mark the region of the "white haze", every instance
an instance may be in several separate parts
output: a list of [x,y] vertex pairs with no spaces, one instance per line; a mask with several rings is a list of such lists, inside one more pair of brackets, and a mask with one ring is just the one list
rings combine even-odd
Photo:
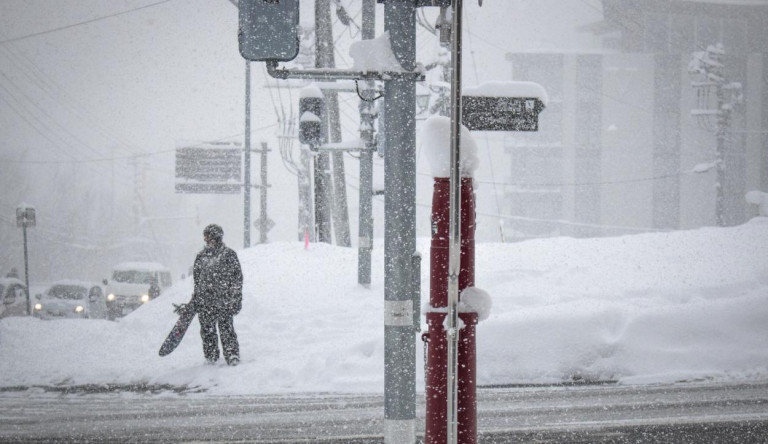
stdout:
[[[174,193],[174,151],[177,141],[244,141],[244,62],[237,49],[237,10],[228,0],[195,0],[171,2],[82,0],[6,0],[0,3],[0,41],[42,32],[149,5],[144,9],[0,45],[1,84],[0,139],[0,236],[0,274],[23,266],[22,236],[14,221],[14,210],[21,201],[36,206],[38,225],[29,231],[30,277],[33,284],[65,278],[102,280],[112,265],[125,260],[152,260],[170,266],[176,278],[186,272],[201,244],[201,228],[215,220],[224,227],[228,244],[237,247],[243,244],[243,196],[185,195]],[[505,51],[589,47],[594,37],[573,28],[601,17],[599,12],[576,1],[505,1],[466,5],[466,85],[509,78],[509,63],[504,60]],[[264,140],[270,149],[268,215],[277,224],[268,234],[269,242],[295,240],[298,235],[298,192],[296,180],[282,165],[277,148],[277,113],[297,113],[299,89],[267,89],[268,80],[262,63],[253,63],[253,143],[257,149]],[[478,179],[500,182],[508,173],[502,139],[491,137],[492,143],[484,143]],[[424,157],[419,157],[417,228],[420,236],[429,235],[430,170]],[[357,233],[358,160],[346,156],[346,173],[351,233]],[[357,139],[357,98],[352,94],[341,95],[344,140]],[[350,33],[336,22],[337,66],[352,66]],[[419,28],[418,59],[425,64],[436,59],[439,47],[434,37]],[[478,239],[498,241],[498,217],[481,216]],[[484,186],[478,206],[482,213],[498,213],[498,191]],[[383,198],[374,199],[375,237],[383,238]],[[302,23],[312,24],[312,1],[302,1]],[[376,157],[375,186],[383,186],[383,159]],[[259,183],[259,155],[253,157],[253,183]],[[252,196],[253,220],[259,217],[258,189]],[[383,32],[383,6],[377,6],[378,36]],[[351,13],[359,23],[359,2],[348,2]],[[428,7],[426,13],[433,21],[437,9]],[[554,7],[568,14],[549,14]],[[254,229],[250,237],[257,241],[260,234]]]

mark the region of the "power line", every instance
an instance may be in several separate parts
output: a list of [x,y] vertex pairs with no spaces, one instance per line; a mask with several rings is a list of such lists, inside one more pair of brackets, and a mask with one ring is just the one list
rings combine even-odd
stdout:
[[158,2],[127,10],[103,16],[98,17],[88,20],[47,30],[29,34],[16,37],[0,41],[0,44],[4,44],[11,43],[47,34],[64,30],[110,18],[149,8],[172,1],[173,0],[163,0]]
[[[90,159],[54,161],[38,160],[20,160],[0,158],[2,162],[25,164],[75,164],[84,163],[107,162],[118,160],[127,160],[147,157],[151,157],[176,151],[175,148],[166,150],[115,157]],[[210,142],[219,142],[243,135],[241,133],[220,138]],[[277,126],[277,123],[268,125],[251,130],[252,133]]]

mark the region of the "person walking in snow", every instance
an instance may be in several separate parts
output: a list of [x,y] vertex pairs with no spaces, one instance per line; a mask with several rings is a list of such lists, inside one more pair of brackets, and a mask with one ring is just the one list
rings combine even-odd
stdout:
[[236,253],[223,243],[223,229],[214,223],[206,227],[203,233],[206,246],[197,256],[193,267],[194,291],[190,304],[198,315],[203,343],[203,354],[208,363],[215,363],[219,357],[217,326],[221,339],[223,354],[228,365],[237,365],[240,361],[238,340],[233,323],[233,317],[240,312],[242,304],[242,289],[243,277],[240,263]]

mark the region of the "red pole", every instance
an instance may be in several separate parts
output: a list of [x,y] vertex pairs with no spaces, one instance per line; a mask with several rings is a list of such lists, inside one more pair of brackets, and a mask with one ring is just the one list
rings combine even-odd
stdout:
[[[431,311],[426,313],[428,332],[425,337],[428,342],[426,377],[426,419],[425,442],[429,444],[445,444],[447,437],[447,344],[444,324],[447,313],[448,296],[449,214],[450,184],[448,178],[435,178],[432,208],[432,237],[430,253],[430,301]],[[459,313],[464,326],[460,331],[458,385],[458,442],[462,444],[475,444],[477,440],[476,407],[476,355],[475,326],[477,322],[477,313]],[[459,278],[459,291],[474,286],[475,268],[474,239],[475,227],[475,206],[472,178],[461,178],[461,260]]]

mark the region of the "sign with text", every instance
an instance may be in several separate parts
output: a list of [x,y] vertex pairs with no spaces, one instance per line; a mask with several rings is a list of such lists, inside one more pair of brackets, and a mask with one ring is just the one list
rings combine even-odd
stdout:
[[235,194],[240,192],[242,181],[242,160],[243,148],[240,142],[208,142],[204,143],[177,144],[175,164],[175,173],[177,179],[176,188],[176,193],[231,194]]
[[233,180],[241,182],[242,159],[243,149],[241,144],[237,142],[211,142],[178,147],[176,149],[176,178],[207,182],[225,182]]
[[538,115],[545,108],[543,103],[539,98],[525,97],[502,97],[472,96],[468,95],[462,97],[462,122],[469,130],[488,131],[538,131]]

